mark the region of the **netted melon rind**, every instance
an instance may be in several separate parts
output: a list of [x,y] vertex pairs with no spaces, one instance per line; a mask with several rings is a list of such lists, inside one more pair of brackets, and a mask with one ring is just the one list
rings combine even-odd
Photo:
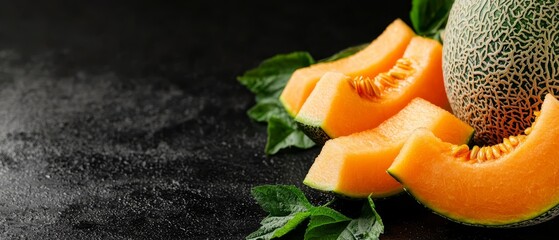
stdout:
[[559,96],[559,2],[549,1],[481,0],[477,1],[463,0],[456,0],[450,13],[444,36],[443,55],[443,70],[446,91],[453,111],[459,118],[474,127],[476,131],[474,142],[488,144],[497,144],[505,137],[518,134],[531,124],[533,111],[538,109],[546,92]]

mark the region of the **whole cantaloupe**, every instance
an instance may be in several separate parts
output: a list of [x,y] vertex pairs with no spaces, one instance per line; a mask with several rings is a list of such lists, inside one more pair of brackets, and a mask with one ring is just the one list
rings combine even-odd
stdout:
[[456,0],[450,12],[444,36],[443,59],[443,70],[447,95],[453,111],[459,118],[474,127],[476,131],[474,141],[483,144],[495,144],[501,142],[503,138],[520,133],[531,124],[533,112],[538,109],[546,93],[559,94],[559,1],[549,0]]

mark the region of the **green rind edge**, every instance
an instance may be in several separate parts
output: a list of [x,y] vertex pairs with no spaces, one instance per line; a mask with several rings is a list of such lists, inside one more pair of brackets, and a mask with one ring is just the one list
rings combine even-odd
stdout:
[[[535,225],[551,220],[559,215],[559,203],[549,209],[537,214],[533,215],[533,217],[528,217],[528,219],[520,220],[514,220],[509,223],[499,224],[481,223],[473,221],[466,219],[461,219],[455,218],[447,214],[442,213],[435,208],[428,205],[421,201],[419,197],[415,196],[413,192],[404,186],[404,190],[421,205],[428,209],[435,214],[444,218],[451,221],[465,225],[469,226],[489,228],[518,228],[531,226]],[[391,175],[397,179],[397,176]]]
[[306,135],[318,145],[323,145],[331,138],[320,126],[316,126],[301,122],[296,120],[296,122],[299,127],[305,134]]
[[287,104],[282,95],[281,97],[280,95],[279,100],[279,101],[283,107],[290,117],[295,118],[296,116],[295,112],[294,114],[290,107],[289,104]]
[[315,184],[307,178],[303,179],[303,184],[314,189],[322,192],[327,194],[331,194],[336,196],[340,198],[352,200],[365,199],[368,197],[370,197],[374,199],[386,199],[406,193],[405,192],[403,188],[399,189],[396,191],[389,192],[381,194],[375,194],[373,193],[365,195],[361,195],[349,194],[342,191],[339,191],[335,189],[327,189],[319,186]]
[[412,190],[408,189],[403,181],[395,174],[387,170],[387,173],[404,186],[404,191],[421,205],[428,209],[434,213],[448,220],[465,225],[469,226],[489,228],[515,228],[526,227],[536,225],[550,220],[558,216],[559,216],[559,202],[552,207],[547,210],[534,214],[533,217],[528,217],[528,219],[521,220],[503,224],[486,224],[473,221],[469,221],[468,219],[462,219],[454,218],[439,211],[435,208],[421,201],[420,198],[415,195]]

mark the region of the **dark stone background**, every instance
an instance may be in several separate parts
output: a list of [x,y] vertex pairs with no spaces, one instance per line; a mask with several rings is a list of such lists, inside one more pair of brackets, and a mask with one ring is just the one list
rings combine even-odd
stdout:
[[[318,60],[346,47],[371,41],[397,16],[408,22],[409,1],[390,1],[387,8],[370,1],[336,1],[328,2],[274,1],[56,1],[1,1],[0,6],[0,239],[242,239],[257,228],[265,214],[250,196],[250,188],[262,184],[294,184],[302,188],[315,204],[332,197],[302,186],[301,181],[319,149],[285,151],[272,157],[263,154],[266,136],[265,126],[251,121],[244,113],[254,102],[253,95],[236,81],[236,77],[273,54],[307,50]],[[386,226],[382,239],[531,239],[556,238],[559,232],[557,220],[527,228],[507,230],[469,227],[451,222],[431,213],[406,195],[375,201]]]

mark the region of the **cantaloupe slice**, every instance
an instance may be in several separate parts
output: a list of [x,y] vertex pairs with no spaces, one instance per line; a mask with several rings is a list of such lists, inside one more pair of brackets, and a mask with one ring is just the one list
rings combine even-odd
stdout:
[[420,97],[446,109],[450,109],[444,86],[442,70],[442,45],[437,41],[423,37],[417,36],[412,38],[403,56],[389,71],[379,74],[373,79],[356,78],[339,73],[328,72],[321,79],[297,115],[295,119],[309,137],[319,144],[330,138],[343,136],[373,128],[402,109],[415,97]]
[[501,143],[481,148],[455,145],[443,141],[425,129],[418,130],[410,137],[393,163],[387,171],[402,183],[407,191],[420,202],[437,213],[452,220],[467,224],[500,227],[515,227],[531,225],[551,219],[559,214],[559,103],[551,94],[547,94],[534,123],[524,134],[507,138]]
[[410,40],[415,34],[411,28],[406,23],[400,19],[396,19],[376,38],[365,48],[351,56],[334,61],[314,64],[308,67],[298,69],[293,73],[280,96],[280,100],[289,114],[294,117],[299,111],[301,107],[314,88],[316,84],[325,72],[332,71],[339,71],[351,76],[373,76],[383,71],[388,70],[403,53]]
[[386,169],[391,165],[405,141],[416,128],[424,127],[430,129],[443,139],[457,144],[466,143],[473,133],[473,128],[458,119],[449,112],[421,98],[416,98],[398,113],[381,124],[376,128],[327,141],[322,150],[310,168],[304,180],[305,184],[316,189],[329,192],[333,192],[352,197],[367,197],[370,193],[374,197],[386,197],[402,191],[402,186],[386,173]]

